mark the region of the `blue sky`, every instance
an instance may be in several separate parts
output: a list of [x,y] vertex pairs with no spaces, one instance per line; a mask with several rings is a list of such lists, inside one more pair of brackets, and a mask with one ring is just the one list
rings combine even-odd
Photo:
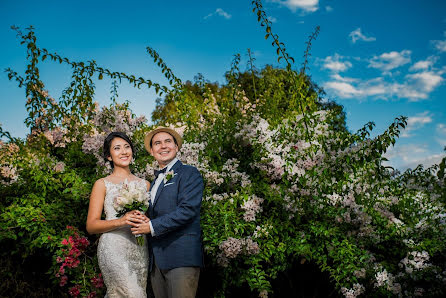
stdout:
[[[402,115],[409,117],[409,125],[395,145],[387,154],[391,165],[404,169],[422,163],[428,166],[441,160],[446,139],[446,1],[436,0],[349,1],[345,0],[271,0],[262,2],[273,24],[273,30],[285,44],[290,55],[296,59],[296,68],[300,67],[307,38],[318,24],[322,28],[311,52],[310,73],[314,81],[325,89],[329,98],[344,106],[349,130],[356,131],[369,121],[375,121],[374,135],[382,133],[395,117]],[[158,52],[175,74],[183,80],[192,80],[197,73],[202,73],[209,80],[224,83],[224,73],[229,69],[234,53],[242,54],[241,67],[246,67],[246,52],[249,47],[256,57],[256,66],[260,68],[267,64],[278,65],[274,50],[252,12],[251,0],[175,1],[85,1],[47,1],[0,0],[0,36],[2,43],[0,69],[10,67],[22,74],[25,68],[26,49],[20,45],[10,26],[15,25],[24,28],[33,24],[38,40],[38,45],[77,61],[95,60],[100,65],[115,71],[122,71],[166,84],[161,73],[146,52],[146,46],[150,46]],[[2,73],[0,77],[0,124],[15,136],[24,137],[28,131],[23,122],[26,116],[24,91]],[[46,60],[41,66],[41,76],[51,96],[57,100],[70,81],[70,68]],[[139,90],[122,83],[119,88],[120,100],[129,100],[134,113],[150,116],[156,97],[153,91],[145,89]],[[96,81],[96,100],[102,104],[109,104],[111,81]]]

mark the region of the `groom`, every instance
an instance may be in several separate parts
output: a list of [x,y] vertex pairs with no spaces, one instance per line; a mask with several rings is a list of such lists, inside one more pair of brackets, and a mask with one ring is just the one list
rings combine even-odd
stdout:
[[159,127],[149,132],[145,137],[145,147],[158,162],[160,170],[155,172],[155,179],[152,183],[149,191],[151,200],[148,212],[149,218],[145,217],[131,229],[135,234],[144,233],[152,235],[149,239],[150,263],[149,267],[152,287],[156,298],[187,297],[195,297],[198,284],[200,269],[203,265],[200,219],[200,212],[203,190],[203,180],[198,170],[194,167],[182,164],[176,156],[182,144],[182,137],[171,128]]

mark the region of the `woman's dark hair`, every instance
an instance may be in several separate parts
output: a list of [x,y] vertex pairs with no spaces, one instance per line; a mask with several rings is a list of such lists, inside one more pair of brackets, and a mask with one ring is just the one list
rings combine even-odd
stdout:
[[114,168],[114,166],[113,161],[109,161],[107,158],[111,156],[110,151],[112,140],[117,137],[122,139],[126,141],[130,145],[132,152],[133,157],[135,157],[135,152],[133,144],[129,137],[124,133],[122,132],[112,132],[105,138],[103,146],[103,156],[104,160],[109,162],[112,168]]

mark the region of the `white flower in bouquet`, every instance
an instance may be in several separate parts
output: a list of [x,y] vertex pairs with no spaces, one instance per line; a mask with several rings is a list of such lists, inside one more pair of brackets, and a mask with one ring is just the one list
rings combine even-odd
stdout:
[[115,210],[117,211],[121,211],[125,208],[122,207],[126,205],[127,204],[123,201],[126,199],[122,198],[124,197],[119,196],[115,197],[113,204]]

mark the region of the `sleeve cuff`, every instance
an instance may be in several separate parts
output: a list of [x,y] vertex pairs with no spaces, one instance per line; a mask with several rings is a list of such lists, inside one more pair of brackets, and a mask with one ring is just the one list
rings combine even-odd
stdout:
[[151,234],[152,236],[156,236],[155,232],[152,225],[151,221],[149,221],[150,228]]

